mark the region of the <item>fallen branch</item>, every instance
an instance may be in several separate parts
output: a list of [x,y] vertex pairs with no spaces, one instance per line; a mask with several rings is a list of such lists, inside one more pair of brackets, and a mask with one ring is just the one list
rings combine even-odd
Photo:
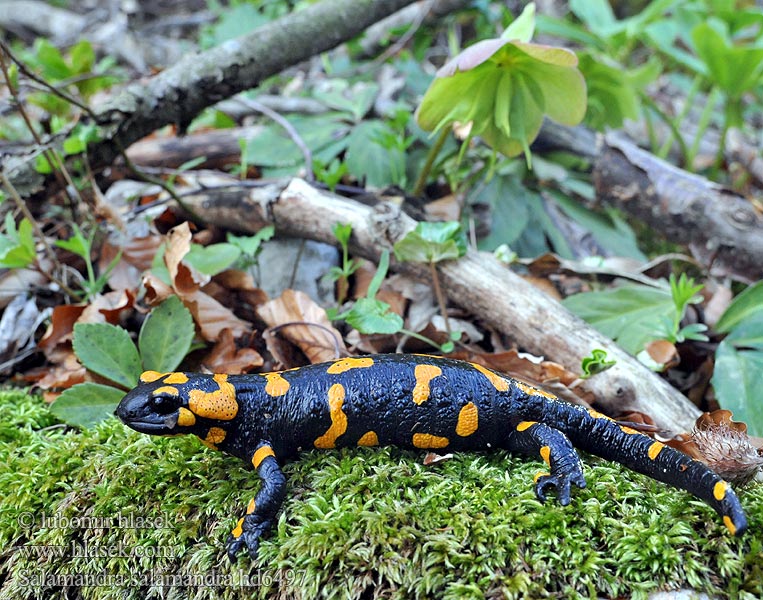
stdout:
[[594,161],[594,179],[599,200],[615,206],[639,219],[670,241],[689,246],[695,257],[715,275],[726,276],[748,283],[763,279],[763,216],[743,197],[703,177],[690,173],[656,157],[621,135],[614,133],[601,137],[582,127],[569,128],[546,121],[541,132],[540,147],[569,150]]
[[[690,430],[699,411],[686,398],[611,341],[566,310],[557,302],[502,265],[489,254],[471,251],[462,259],[437,264],[442,284],[451,302],[465,309],[497,330],[510,336],[521,348],[560,363],[573,370],[596,348],[602,348],[617,362],[614,367],[586,381],[582,385],[595,395],[599,404],[613,413],[640,411],[653,417],[658,426],[675,431]],[[184,197],[185,201],[205,222],[251,234],[267,224],[274,224],[279,233],[335,243],[332,228],[335,223],[350,223],[352,227],[351,247],[355,254],[374,260],[415,225],[415,221],[390,204],[383,203],[372,207],[316,189],[298,178],[251,188],[248,193],[235,183]],[[427,266],[393,262],[392,268],[423,280],[429,279]]]

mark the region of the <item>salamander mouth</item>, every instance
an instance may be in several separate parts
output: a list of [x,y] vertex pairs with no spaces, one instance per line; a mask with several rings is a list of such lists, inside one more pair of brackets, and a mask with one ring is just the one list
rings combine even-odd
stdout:
[[132,429],[139,432],[154,435],[170,435],[176,433],[175,429],[177,425],[179,414],[178,409],[172,412],[164,415],[151,412],[145,404],[132,402],[129,398],[124,398],[115,411],[115,415],[126,425]]
[[[173,415],[165,416],[158,422],[154,420],[140,420],[124,421],[127,426],[140,433],[143,433],[155,435],[169,435],[175,433],[173,426],[169,426],[169,422]],[[177,415],[174,416],[174,420],[170,422],[177,422]]]

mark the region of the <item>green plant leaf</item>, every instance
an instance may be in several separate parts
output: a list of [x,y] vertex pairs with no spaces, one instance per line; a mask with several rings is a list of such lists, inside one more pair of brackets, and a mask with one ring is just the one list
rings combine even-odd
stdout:
[[344,161],[350,173],[358,179],[365,179],[366,185],[380,189],[386,187],[393,183],[399,185],[404,182],[406,172],[405,153],[401,148],[385,146],[381,141],[385,135],[392,134],[386,124],[379,120],[362,121],[353,129],[348,138],[348,143]]
[[413,231],[408,232],[402,239],[395,243],[393,249],[397,260],[408,262],[420,262],[427,263],[459,258],[466,253],[466,244],[460,224],[456,222],[420,222]]
[[91,245],[89,240],[85,238],[80,229],[74,222],[72,226],[74,233],[71,237],[65,240],[56,240],[55,245],[72,253],[86,260],[90,260],[90,250]]
[[381,254],[377,269],[369,285],[367,292],[367,298],[372,299],[375,297],[387,273],[389,265],[389,251],[385,249]]
[[113,415],[115,409],[125,392],[116,388],[98,383],[87,382],[78,384],[64,391],[53,403],[50,407],[50,411],[60,420],[70,425],[85,428],[91,427]]
[[135,387],[142,371],[139,354],[128,333],[125,329],[106,323],[79,323],[74,326],[73,348],[76,355],[82,364],[91,371],[127,388]]
[[712,81],[723,89],[730,98],[739,98],[745,93],[757,85],[760,81],[763,70],[763,48],[751,46],[734,46],[727,36],[720,32],[725,28],[716,20],[701,23],[694,28],[691,35],[697,54],[703,62]]
[[661,321],[666,318],[673,320],[676,310],[670,291],[641,285],[626,285],[616,289],[576,294],[563,300],[564,306],[591,324],[599,331],[617,341],[624,349],[635,355],[642,350],[647,342],[657,337],[662,330]]
[[343,317],[346,322],[361,333],[366,335],[377,334],[393,334],[398,332],[404,325],[403,319],[395,313],[390,311],[390,305],[382,301],[370,298],[360,298]]
[[763,313],[763,280],[750,286],[737,296],[734,299],[717,322],[715,329],[722,333],[728,333],[742,321],[750,317],[755,314]]
[[763,310],[750,315],[740,322],[734,327],[724,341],[733,344],[734,348],[742,349],[749,348],[763,351]]
[[31,222],[27,218],[22,219],[17,229],[11,210],[5,215],[5,234],[0,235],[0,267],[7,268],[24,268],[33,263],[36,258],[36,253],[33,229]]
[[711,381],[715,390],[716,396],[722,408],[732,411],[735,420],[745,422],[748,427],[748,434],[756,436],[763,436],[763,405],[759,397],[760,383],[763,378],[763,351],[757,350],[737,350],[731,342],[724,340],[717,349],[714,373]]
[[508,40],[517,40],[523,42],[529,42],[532,38],[535,28],[535,2],[530,2],[524,8],[522,12],[506,29],[501,36],[501,39]]
[[143,370],[151,370],[164,373],[175,370],[189,351],[195,332],[194,322],[190,312],[177,296],[170,296],[158,306],[152,310],[141,327],[138,342]]
[[191,244],[189,252],[185,255],[184,260],[198,271],[211,276],[219,273],[230,267],[241,255],[241,249],[236,245],[229,243],[218,243],[207,246],[203,246],[199,244]]
[[250,236],[237,236],[228,232],[226,238],[227,242],[239,248],[241,252],[245,255],[253,258],[259,251],[263,242],[272,238],[275,233],[275,229],[273,225],[268,225],[259,230],[258,232]]

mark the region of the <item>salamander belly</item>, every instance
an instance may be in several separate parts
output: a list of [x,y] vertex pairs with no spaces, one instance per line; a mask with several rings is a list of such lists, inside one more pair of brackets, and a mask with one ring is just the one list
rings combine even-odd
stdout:
[[[465,363],[440,360],[432,364],[424,357],[388,355],[365,359],[347,359],[345,364],[317,365],[299,370],[299,376],[292,379],[289,393],[301,395],[300,425],[298,434],[302,449],[389,445],[412,448],[442,450],[478,450],[498,446],[507,433],[505,428],[496,426],[495,407],[502,400],[500,391],[488,376],[475,377],[474,367]],[[289,372],[282,375],[289,380]]]

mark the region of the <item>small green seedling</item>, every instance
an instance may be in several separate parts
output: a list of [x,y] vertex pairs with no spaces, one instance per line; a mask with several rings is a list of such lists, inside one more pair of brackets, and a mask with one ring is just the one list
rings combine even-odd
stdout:
[[683,273],[677,279],[672,272],[669,279],[670,288],[675,310],[670,317],[664,316],[660,323],[660,328],[657,333],[659,339],[664,339],[673,343],[679,343],[687,340],[708,341],[708,337],[704,333],[707,329],[707,325],[700,323],[694,323],[681,327],[680,324],[685,316],[688,305],[700,303],[703,298],[697,294],[703,288],[702,284],[694,285],[694,280]]
[[605,350],[596,348],[592,350],[591,355],[582,359],[581,364],[581,368],[583,372],[581,378],[585,379],[589,378],[610,368],[616,364],[616,360],[608,360],[607,352]]
[[90,371],[114,383],[118,387],[90,382],[78,384],[63,392],[51,406],[51,411],[61,420],[72,425],[83,427],[91,426],[110,416],[127,390],[137,385],[141,373],[145,370],[168,372],[176,369],[190,349],[195,332],[195,326],[190,312],[177,296],[171,296],[154,309],[143,323],[140,331],[137,349],[125,328],[105,323],[75,324],[73,343],[74,352],[82,364]]
[[80,284],[83,294],[83,299],[87,300],[92,298],[102,291],[107,282],[109,275],[121,258],[121,252],[117,254],[108,266],[106,270],[98,277],[95,276],[95,272],[91,257],[92,248],[97,229],[94,227],[89,236],[85,237],[82,231],[76,223],[72,223],[72,228],[74,233],[69,239],[56,241],[55,245],[76,255],[83,259],[86,265],[87,279],[81,281]]
[[385,249],[380,258],[378,268],[369,286],[366,297],[358,299],[349,310],[339,314],[334,311],[327,311],[331,320],[345,320],[349,325],[365,335],[402,333],[430,344],[444,352],[451,352],[454,346],[452,340],[441,345],[425,336],[404,328],[404,321],[400,316],[390,310],[390,305],[375,298],[389,268],[389,252]]
[[393,246],[396,259],[405,262],[418,262],[428,264],[441,314],[445,322],[446,329],[451,340],[460,339],[460,333],[451,331],[447,315],[445,298],[442,292],[436,267],[436,263],[445,260],[456,259],[464,255],[467,250],[465,237],[458,222],[419,222],[415,229],[409,232]]
[[354,259],[349,259],[349,241],[352,230],[351,224],[342,224],[336,223],[333,229],[334,236],[337,238],[342,250],[342,262],[341,266],[333,266],[325,276],[328,279],[337,283],[337,303],[341,306],[346,300],[349,288],[349,277],[360,267],[360,263]]

